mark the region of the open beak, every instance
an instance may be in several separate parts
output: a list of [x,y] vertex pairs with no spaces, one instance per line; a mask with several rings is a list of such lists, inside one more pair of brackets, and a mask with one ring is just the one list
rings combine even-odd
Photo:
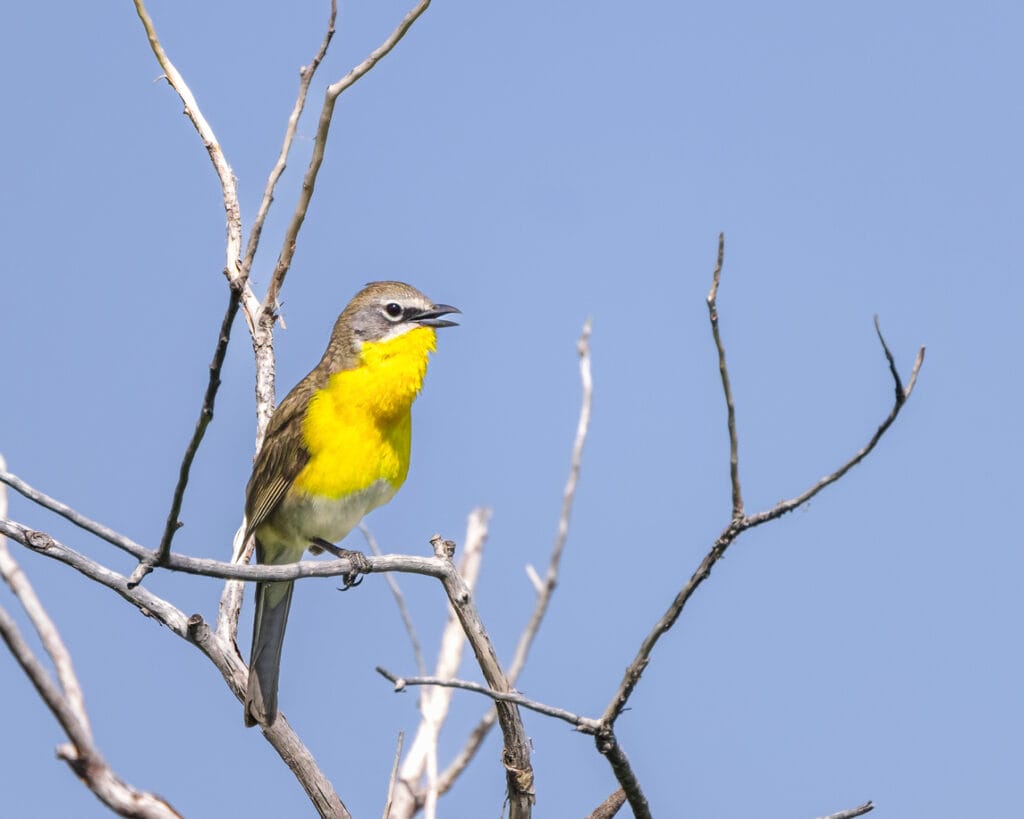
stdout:
[[439,304],[433,306],[431,309],[423,311],[412,317],[411,320],[422,326],[437,328],[457,326],[457,322],[441,318],[442,316],[454,313],[462,313],[459,309],[449,305]]

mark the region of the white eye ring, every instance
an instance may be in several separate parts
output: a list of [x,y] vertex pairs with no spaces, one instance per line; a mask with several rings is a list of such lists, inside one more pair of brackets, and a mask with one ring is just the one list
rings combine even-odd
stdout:
[[389,302],[384,307],[385,314],[389,320],[396,321],[403,317],[404,312],[402,306],[396,302]]

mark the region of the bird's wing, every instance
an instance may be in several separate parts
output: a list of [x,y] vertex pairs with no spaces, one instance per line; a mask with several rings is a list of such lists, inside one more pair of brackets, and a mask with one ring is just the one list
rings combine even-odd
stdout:
[[303,442],[302,425],[308,401],[318,386],[318,375],[314,372],[305,377],[277,407],[269,422],[262,446],[256,458],[251,476],[246,489],[246,500],[247,538],[261,524],[269,518],[289,488],[309,459],[310,455]]

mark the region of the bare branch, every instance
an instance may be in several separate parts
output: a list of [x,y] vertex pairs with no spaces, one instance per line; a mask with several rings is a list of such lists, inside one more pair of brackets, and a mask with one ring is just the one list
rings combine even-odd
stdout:
[[[236,580],[227,580],[224,585],[219,602],[216,629],[219,636],[227,642],[237,642],[238,623],[244,596],[245,584]],[[246,527],[244,518],[233,538],[232,563],[245,566],[251,558],[255,545],[255,539],[250,537],[246,543],[245,537]]]
[[[570,519],[581,467],[583,450],[588,434],[592,407],[593,387],[591,367],[590,340],[592,323],[589,318],[584,324],[577,345],[581,383],[581,406],[570,461],[570,469],[563,492],[563,501],[545,577],[542,581],[529,565],[526,571],[538,595],[529,620],[517,644],[509,670],[509,682],[513,685],[525,666],[531,646],[538,632],[557,584],[560,561],[568,535]],[[496,712],[491,708],[470,733],[463,748],[440,777],[439,788],[442,793],[448,790],[475,755],[496,720]]]
[[706,300],[714,340],[718,354],[719,368],[727,410],[728,427],[730,447],[730,476],[732,491],[732,518],[737,519],[743,516],[743,503],[739,476],[738,455],[738,439],[736,425],[734,402],[726,362],[725,350],[720,336],[717,306],[717,295],[724,258],[724,233],[720,233],[719,237],[717,261],[713,273],[713,282]]
[[615,791],[586,818],[589,819],[612,819],[617,813],[626,800],[625,791],[621,788]]
[[251,270],[258,247],[265,221],[272,203],[277,183],[285,169],[287,160],[305,104],[309,87],[318,67],[324,58],[334,34],[337,14],[337,0],[331,0],[329,20],[323,40],[317,52],[308,66],[304,66],[300,71],[300,81],[296,99],[288,121],[282,146],[277,159],[268,177],[263,196],[251,229],[241,270],[248,274]]
[[[139,791],[118,778],[95,747],[86,712],[82,692],[68,651],[55,625],[40,602],[27,578],[8,550],[6,538],[0,535],[0,574],[21,603],[44,647],[54,663],[60,686],[55,685],[6,610],[0,606],[0,636],[72,743],[58,747],[58,756],[66,761],[75,773],[105,805],[118,814],[146,819],[167,819],[180,816],[165,800],[151,793]],[[6,491],[0,487],[0,516],[7,517]],[[0,456],[0,469],[5,464]]]
[[871,452],[896,419],[916,383],[919,372],[924,360],[925,350],[923,346],[919,349],[913,366],[911,378],[906,389],[902,388],[902,383],[891,354],[879,329],[878,334],[894,380],[896,396],[892,410],[868,441],[855,455],[832,473],[821,479],[798,496],[781,502],[769,509],[757,514],[745,518],[744,529],[748,529],[779,517],[797,508],[810,500],[822,490],[840,479]]
[[[449,711],[452,691],[439,688],[424,688],[420,696],[419,707],[421,718],[413,741],[401,765],[399,779],[404,786],[396,795],[392,812],[392,817],[411,817],[421,807],[428,816],[435,811],[438,797],[446,791],[439,783],[437,772],[437,752],[440,733]],[[478,508],[469,513],[465,541],[460,560],[459,571],[469,589],[475,589],[482,561],[482,555],[488,532],[489,510]],[[450,609],[445,627],[442,634],[435,669],[435,676],[445,678],[453,677],[460,666],[467,641],[454,610]],[[425,786],[420,784],[425,775],[427,780]]]
[[[130,586],[127,578],[101,565],[43,533],[35,532],[10,521],[0,520],[0,531],[37,552],[65,563],[89,578],[111,589],[138,608],[145,615],[154,618],[180,637],[196,645],[216,666],[237,699],[243,701],[247,679],[247,667],[242,661],[233,642],[224,640],[207,627],[200,615],[187,616],[173,605],[140,586]],[[312,755],[283,718],[279,715],[272,728],[262,730],[266,738],[293,772],[321,815],[343,819],[349,815],[330,782],[317,765]],[[221,564],[237,568],[255,568]]]
[[589,318],[584,324],[577,346],[582,392],[580,411],[570,461],[570,469],[563,492],[563,498],[554,541],[544,582],[527,626],[520,638],[509,671],[509,680],[515,682],[527,662],[529,650],[542,622],[557,584],[560,562],[569,531],[569,524],[581,468],[583,451],[589,428],[592,406],[593,385],[591,368],[590,345],[592,323]]
[[836,812],[820,819],[851,819],[866,814],[875,808],[870,800],[859,806],[851,809]]
[[[634,659],[627,669],[617,691],[605,710],[602,721],[611,726],[621,713],[648,663],[655,644],[675,623],[692,594],[709,575],[713,567],[739,535],[746,530],[782,516],[805,503],[827,486],[837,481],[870,453],[895,420],[909,396],[909,388],[904,390],[890,352],[879,331],[879,335],[896,387],[896,398],[889,414],[864,447],[838,469],[796,497],[780,502],[770,509],[754,515],[735,516],[721,533],[694,573],[676,596],[666,611],[644,639]],[[910,384],[914,384],[923,361],[924,351],[923,346],[917,355]],[[718,342],[720,362],[723,372],[723,387],[727,390],[728,380],[721,346]],[[733,491],[738,489],[738,472]],[[715,270],[716,277],[721,268],[719,263]],[[711,295],[716,293],[717,279]],[[730,426],[730,438],[735,433]],[[723,249],[720,238],[719,253]]]
[[385,807],[382,818],[386,819],[390,816],[398,770],[400,760],[404,741],[404,732],[399,730],[398,740],[390,776]]
[[81,514],[71,507],[34,488],[15,475],[0,467],[0,483],[4,483],[31,501],[65,518],[75,525],[136,557],[141,557],[150,552],[137,543],[115,531]]
[[635,819],[652,819],[649,805],[645,796],[626,755],[619,744],[610,724],[605,724],[597,734],[595,740],[598,751],[608,759],[613,771],[623,790],[633,812]]
[[[433,558],[408,555],[383,555],[379,557],[361,557],[364,562],[358,565],[347,558],[320,561],[306,560],[295,563],[272,565],[268,564],[246,565],[185,556],[172,553],[162,568],[202,576],[252,581],[263,580],[293,580],[315,577],[334,577],[358,571],[362,573],[374,573],[397,571],[431,576],[442,580],[449,571],[444,561]],[[70,555],[82,556],[60,544],[46,533],[29,528],[15,521],[0,519],[0,532],[38,553],[74,565]],[[140,547],[139,558],[153,555],[152,551]]]
[[[498,660],[496,653],[473,601],[471,591],[451,562],[450,557],[455,544],[436,535],[431,541],[438,559],[446,560],[448,570],[441,579],[443,586],[473,651],[485,679],[492,690],[507,693],[511,688]],[[513,703],[499,701],[497,705],[498,717],[504,740],[502,760],[505,768],[511,819],[524,819],[531,816],[534,797],[532,768],[530,762],[530,747],[517,706]]]
[[145,29],[151,48],[168,82],[185,105],[184,113],[191,121],[206,148],[221,185],[226,218],[227,245],[224,273],[229,282],[240,284],[242,289],[241,296],[250,330],[254,327],[255,318],[260,304],[245,279],[247,271],[240,270],[242,236],[241,217],[237,191],[234,175],[212,128],[207,121],[189,87],[164,50],[143,0],[134,0],[137,13]]
[[119,815],[156,819],[180,819],[180,815],[163,799],[151,793],[137,790],[117,777],[92,743],[90,732],[78,719],[75,710],[52,681],[19,632],[16,625],[4,608],[0,606],[0,636],[3,640],[71,741],[70,745],[58,747],[58,756],[66,761],[76,774],[105,805]]
[[300,195],[291,220],[286,230],[284,241],[263,301],[263,311],[271,315],[276,307],[279,294],[293,257],[296,242],[315,188],[317,177],[324,158],[326,145],[337,98],[366,74],[385,56],[394,48],[430,4],[430,0],[419,0],[387,39],[364,60],[341,79],[328,87],[318,124],[311,158],[304,176]]
[[466,690],[484,695],[498,702],[509,702],[548,716],[567,722],[581,732],[593,734],[601,727],[599,722],[573,713],[566,710],[532,700],[516,692],[508,692],[496,691],[480,684],[460,679],[434,677],[430,676],[401,677],[378,665],[376,671],[394,684],[396,692],[404,691],[407,686],[434,686]]
[[[0,533],[0,575],[20,601],[54,666],[64,699],[78,723],[91,741],[91,730],[82,692],[70,655],[57,628],[39,599],[28,579],[10,553],[5,537]],[[0,519],[6,519],[8,511],[6,487],[0,485]],[[0,454],[0,471],[6,467],[4,459]]]
[[229,283],[229,302],[220,328],[213,358],[209,366],[209,380],[198,420],[184,455],[179,471],[179,477],[173,494],[171,507],[160,543],[152,563],[142,560],[128,581],[132,584],[138,584],[153,568],[166,560],[174,534],[183,524],[178,518],[193,461],[209,424],[213,419],[214,405],[217,391],[221,383],[220,375],[230,337],[230,332],[239,304],[241,279]]

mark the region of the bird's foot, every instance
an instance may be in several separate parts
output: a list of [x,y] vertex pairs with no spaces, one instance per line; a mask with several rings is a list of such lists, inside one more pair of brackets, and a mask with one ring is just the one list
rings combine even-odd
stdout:
[[360,576],[369,573],[370,565],[365,555],[360,552],[341,548],[321,538],[315,538],[311,545],[310,551],[314,553],[325,551],[337,558],[348,560],[352,565],[352,571],[342,575],[343,586],[339,590],[343,591],[361,584],[363,578]]

